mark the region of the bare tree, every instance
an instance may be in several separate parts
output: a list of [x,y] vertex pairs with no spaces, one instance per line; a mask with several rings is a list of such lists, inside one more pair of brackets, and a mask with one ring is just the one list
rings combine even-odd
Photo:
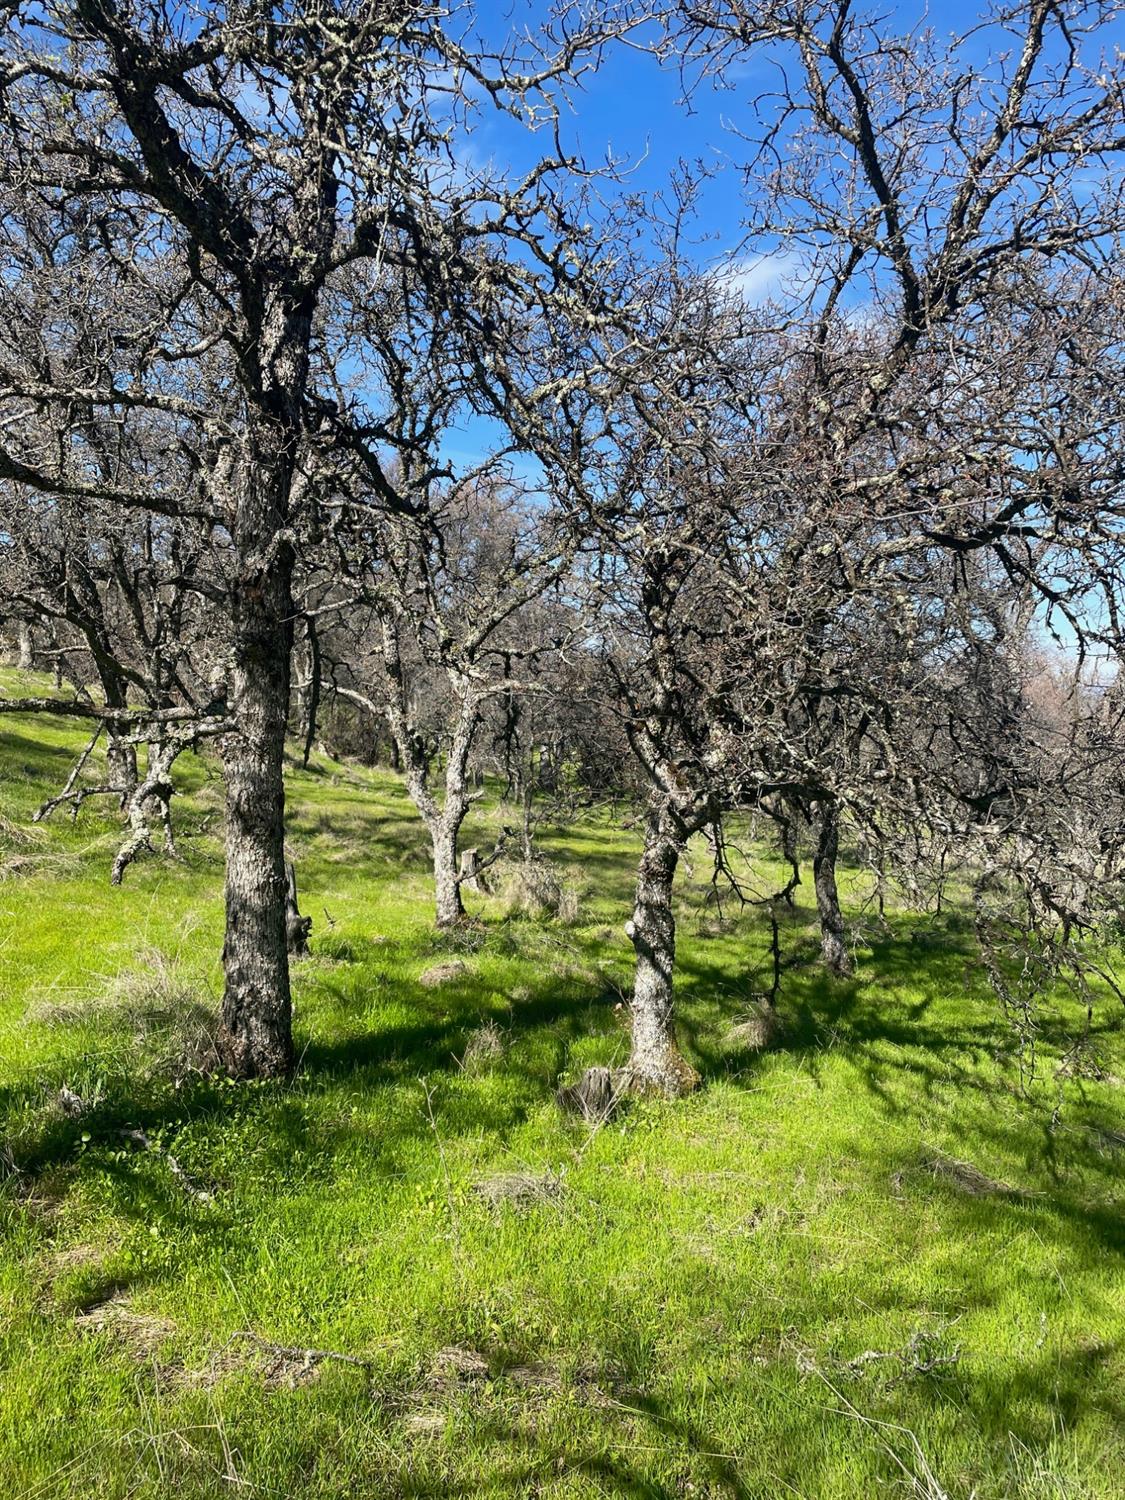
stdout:
[[[198,514],[229,555],[225,607],[229,623],[229,731],[222,738],[227,791],[226,978],[219,1044],[235,1074],[283,1073],[292,1062],[290,986],[286,950],[282,753],[289,703],[294,565],[302,539],[316,532],[318,453],[344,448],[380,488],[379,433],[341,388],[331,341],[353,277],[369,287],[409,266],[417,305],[461,332],[460,363],[495,407],[511,396],[491,356],[501,356],[512,310],[552,298],[586,316],[574,236],[551,177],[569,166],[557,145],[516,185],[460,170],[457,138],[470,91],[531,126],[554,119],[553,89],[591,62],[624,22],[614,11],[585,26],[561,17],[540,48],[521,42],[488,58],[458,42],[443,11],[377,3],[355,10],[328,0],[269,12],[237,3],[170,12],[156,0],[121,7],[109,0],[11,6],[0,76],[0,145],[7,202],[27,206],[59,227],[47,246],[31,246],[25,214],[6,221],[7,246],[24,265],[1,291],[5,318],[26,325],[29,293],[64,303],[53,245],[78,241],[86,275],[139,315],[111,317],[113,357],[59,380],[30,359],[5,370],[0,388],[0,479],[45,493],[164,515]],[[207,495],[188,504],[163,477],[127,466],[108,476],[75,456],[74,439],[92,446],[92,429],[106,418],[127,426],[154,415],[209,455]],[[192,370],[210,359],[226,369],[231,408],[217,413],[200,399]]]
[[[458,838],[471,804],[483,794],[470,783],[470,759],[490,704],[532,693],[542,660],[565,642],[536,628],[535,605],[565,577],[571,552],[550,511],[530,503],[512,483],[481,477],[434,496],[411,517],[370,515],[345,548],[346,586],[365,607],[350,613],[363,627],[340,628],[332,639],[331,686],[335,694],[386,720],[398,749],[408,789],[431,838],[438,926],[453,926],[465,917],[461,891],[465,878],[479,878],[481,865],[462,871]],[[439,756],[442,760],[440,796],[433,786]]]
[[[839,820],[897,829],[932,794],[935,821],[951,820],[947,780],[913,773],[933,663],[977,618],[944,608],[951,574],[979,554],[1013,597],[1027,598],[1080,642],[1116,649],[1122,489],[1119,347],[1103,309],[1116,303],[1112,253],[1121,222],[1120,181],[1106,170],[1093,193],[1087,180],[1125,147],[1120,66],[1100,58],[1098,6],[1041,4],[993,19],[1000,31],[1021,22],[1015,55],[997,51],[991,73],[959,71],[956,41],[944,54],[930,35],[898,38],[844,4],[683,6],[679,40],[715,76],[746,49],[766,46],[795,59],[744,129],[756,148],[747,168],[747,255],[780,250],[801,262],[800,284],[769,308],[746,308],[720,273],[713,293],[730,304],[725,318],[697,291],[676,305],[653,335],[654,361],[644,365],[612,494],[627,497],[631,607],[638,620],[631,740],[654,790],[631,933],[638,950],[632,1075],[672,1092],[691,1077],[676,1061],[671,1026],[672,964],[671,879],[687,836],[723,811],[782,796],[810,807],[818,823],[816,878],[826,961],[839,971],[848,965],[834,874]],[[1019,838],[1037,838],[1029,816]]]

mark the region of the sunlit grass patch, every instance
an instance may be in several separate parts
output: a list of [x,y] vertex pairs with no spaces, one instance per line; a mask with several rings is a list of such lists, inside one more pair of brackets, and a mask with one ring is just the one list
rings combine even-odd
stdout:
[[[469,895],[472,926],[454,937],[433,932],[423,836],[395,776],[357,766],[289,767],[291,832],[312,953],[293,967],[298,1069],[287,1081],[234,1086],[205,1066],[175,1066],[174,1048],[219,1003],[222,906],[214,766],[183,759],[188,781],[174,808],[192,832],[185,867],[147,858],[112,892],[107,876],[116,823],[103,808],[34,827],[38,853],[78,855],[68,867],[32,866],[0,883],[1,1353],[0,1477],[12,1496],[280,1494],[854,1496],[937,1493],[976,1500],[1118,1495],[1125,1464],[1125,1123],[1121,1021],[1108,1006],[1093,1022],[1101,1068],[1055,1075],[1067,1041],[1061,1015],[1045,1015],[1036,1077],[1029,1080],[976,962],[971,930],[956,909],[938,918],[895,910],[885,930],[863,913],[864,875],[849,869],[844,885],[856,930],[857,978],[840,984],[819,972],[808,891],[782,925],[786,970],[768,1037],[757,1024],[770,955],[762,914],[709,904],[702,852],[681,889],[680,1036],[706,1087],[678,1105],[633,1101],[600,1127],[558,1108],[558,1084],[623,1061],[631,953],[624,932],[636,835],[603,816],[544,837],[554,867],[578,872],[575,910],[534,920],[497,894]],[[0,763],[24,768],[0,795],[6,853],[68,765],[79,735],[0,722]],[[496,810],[486,805],[467,834],[487,847]]]

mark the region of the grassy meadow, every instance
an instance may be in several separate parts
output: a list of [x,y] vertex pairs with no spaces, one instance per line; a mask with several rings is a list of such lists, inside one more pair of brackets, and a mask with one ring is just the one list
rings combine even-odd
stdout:
[[[845,870],[846,907],[856,924],[857,978],[833,983],[819,971],[810,876],[785,924],[781,1035],[758,1052],[738,1025],[769,976],[768,925],[760,913],[710,905],[702,853],[680,887],[680,1037],[705,1086],[683,1103],[635,1102],[597,1131],[559,1110],[554,1090],[591,1064],[623,1061],[631,950],[624,935],[636,838],[623,817],[595,816],[543,839],[578,896],[575,919],[535,918],[502,894],[467,897],[475,921],[455,937],[432,930],[424,834],[395,775],[320,758],[289,773],[289,828],[313,950],[293,968],[299,1069],[289,1081],[234,1085],[207,1071],[209,1027],[220,992],[222,797],[215,762],[184,757],[175,809],[182,861],[143,858],[115,891],[107,880],[120,822],[101,802],[32,826],[31,812],[64,782],[84,732],[64,720],[0,718],[0,1489],[14,1500],[188,1496],[868,1497],[1111,1497],[1125,1494],[1125,1047],[1119,1010],[1106,1000],[1081,1063],[1064,1066],[1065,1010],[1043,1015],[1033,1077],[983,976],[966,914],[898,911],[881,927],[861,872]],[[465,840],[488,845],[499,810],[485,801]]]

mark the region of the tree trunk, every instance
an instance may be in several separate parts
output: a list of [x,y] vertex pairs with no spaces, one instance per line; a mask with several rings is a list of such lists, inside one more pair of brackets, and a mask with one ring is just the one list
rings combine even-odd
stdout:
[[[306,285],[291,295],[289,286],[263,299],[254,336],[241,354],[241,375],[254,401],[240,444],[229,456],[228,476],[232,484],[232,531],[237,567],[231,589],[232,612],[230,706],[238,727],[224,743],[227,802],[225,985],[217,1042],[224,1064],[234,1076],[261,1077],[285,1074],[293,1066],[292,1011],[287,945],[283,756],[289,711],[294,609],[292,582],[295,558],[290,525],[293,485],[302,428],[315,293]],[[331,225],[331,213],[322,213],[320,222]]]
[[[122,883],[126,869],[145,849],[151,851],[152,818],[159,817],[164,827],[165,848],[174,858],[175,850],[171,826],[170,802],[173,794],[172,767],[182,748],[182,743],[169,740],[163,743],[152,741],[148,748],[148,760],[145,781],[134,785],[126,804],[130,828],[129,834],[116,855],[111,872],[111,883],[118,886]],[[127,746],[133,753],[133,764],[135,777],[135,747]]]
[[289,698],[289,567],[276,566],[260,577],[258,589],[241,588],[232,679],[234,709],[240,729],[228,737],[224,749],[227,802],[225,985],[218,1044],[225,1064],[235,1077],[274,1076],[292,1067],[291,1000],[287,950],[283,754]]
[[435,900],[437,925],[444,928],[454,926],[464,920],[465,912],[460,892],[457,841],[461,819],[451,817],[447,808],[436,820],[431,831],[436,895]]
[[779,824],[781,853],[790,870],[790,877],[785,888],[784,897],[788,905],[795,906],[794,890],[801,884],[799,856],[798,827],[798,813],[796,808],[783,806],[780,811]]
[[34,663],[34,649],[31,628],[29,622],[25,620],[20,620],[17,625],[18,635],[18,651],[17,664],[19,669],[23,671],[32,671]]
[[471,848],[460,851],[459,880],[462,889],[466,889],[479,893],[485,889],[485,879],[481,869],[480,853],[478,848]]
[[[107,766],[107,781],[119,794],[122,808],[126,807],[137,788],[138,776],[136,747],[109,733],[106,752]],[[120,707],[124,703],[116,703],[110,706]]]
[[645,840],[637,874],[635,909],[626,929],[636,951],[635,980],[632,1008],[632,1052],[625,1071],[628,1086],[635,1090],[657,1092],[674,1098],[688,1092],[699,1083],[698,1075],[677,1049],[673,1027],[673,979],[675,955],[675,922],[672,903],[674,877],[686,839],[665,808],[651,810],[646,821]]
[[846,947],[844,920],[840,906],[836,878],[839,833],[837,808],[830,800],[818,802],[814,815],[816,846],[814,856],[814,882],[821,929],[821,945],[823,961],[830,972],[839,977],[849,977],[854,970]]

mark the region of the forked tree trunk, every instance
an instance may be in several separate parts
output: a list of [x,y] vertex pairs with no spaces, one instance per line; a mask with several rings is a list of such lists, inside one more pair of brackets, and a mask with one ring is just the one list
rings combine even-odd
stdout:
[[126,805],[130,831],[115,857],[111,872],[111,883],[118,886],[122,883],[126,869],[144,849],[152,850],[151,838],[153,822],[158,817],[163,825],[166,853],[175,858],[175,847],[172,832],[170,806],[173,793],[172,768],[183,744],[169,740],[149,743],[146,779],[133,788]]
[[814,856],[814,881],[821,931],[821,946],[823,961],[830,972],[839,977],[849,977],[854,969],[845,943],[845,924],[840,906],[836,878],[836,863],[838,854],[839,830],[837,809],[831,801],[825,800],[817,804],[814,814],[816,841]]
[[657,1092],[674,1098],[691,1090],[699,1083],[699,1076],[678,1050],[673,1029],[674,975],[676,928],[672,902],[674,878],[686,839],[665,808],[651,810],[646,821],[644,844],[637,874],[635,908],[626,930],[633,944],[636,958],[632,1016],[632,1049],[625,1072],[628,1086],[635,1090]]

